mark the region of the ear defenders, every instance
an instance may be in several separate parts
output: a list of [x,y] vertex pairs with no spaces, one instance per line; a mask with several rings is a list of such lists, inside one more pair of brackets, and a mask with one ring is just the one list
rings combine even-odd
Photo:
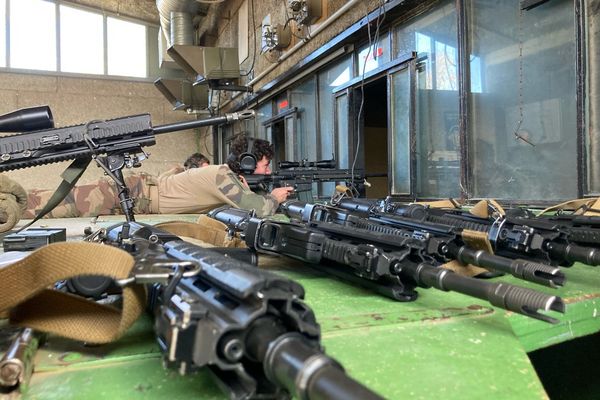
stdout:
[[246,151],[239,155],[239,159],[240,169],[243,174],[253,174],[257,166],[257,158],[252,152],[254,142],[254,138],[247,137],[247,142],[248,142]]

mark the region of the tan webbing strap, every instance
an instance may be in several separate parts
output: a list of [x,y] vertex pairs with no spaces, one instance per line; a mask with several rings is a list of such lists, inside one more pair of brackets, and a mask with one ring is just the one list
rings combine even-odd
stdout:
[[[538,213],[537,215],[542,215],[547,213],[554,212],[561,210],[573,211],[579,209],[583,207],[588,208],[596,208],[594,206],[600,198],[585,198],[583,199],[575,199],[564,202],[547,208]],[[595,212],[593,215],[597,215]]]
[[117,279],[127,278],[134,265],[134,258],[123,250],[110,246],[86,242],[64,242],[48,245],[34,252],[25,258],[0,270],[0,280],[2,287],[0,294],[0,311],[10,310],[11,323],[77,340],[93,343],[106,343],[116,340],[127,330],[140,315],[146,304],[145,288],[140,285],[131,285],[123,289],[123,303],[122,310],[90,301],[80,297],[49,289],[57,281],[81,275],[102,275]]
[[478,202],[473,207],[470,211],[470,213],[476,216],[484,218],[488,218],[490,215],[489,208],[490,210],[490,205],[497,210],[501,215],[505,215],[505,211],[501,205],[492,199],[486,199]]
[[[493,255],[492,247],[486,234],[488,233],[469,230],[464,229],[462,232],[461,236],[466,245],[477,250],[483,250]],[[454,260],[442,265],[443,268],[449,269],[463,276],[475,276],[485,272],[490,272],[486,269],[469,264],[466,266]]]
[[157,228],[162,229],[176,235],[197,239],[218,247],[246,247],[243,241],[238,238],[229,238],[227,234],[227,229],[226,225],[205,215],[200,215],[197,223],[186,222],[182,221],[171,221],[153,225]]
[[600,198],[592,198],[593,202],[589,207],[583,214],[583,215],[588,216],[599,216],[600,214]]
[[458,201],[451,199],[448,199],[444,200],[430,201],[420,202],[416,202],[412,204],[417,204],[426,205],[432,208],[460,208],[460,204]]

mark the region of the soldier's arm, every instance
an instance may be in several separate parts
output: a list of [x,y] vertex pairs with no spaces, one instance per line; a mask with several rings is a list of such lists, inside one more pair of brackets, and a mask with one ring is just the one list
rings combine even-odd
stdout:
[[261,217],[274,214],[279,204],[278,200],[270,194],[264,195],[260,195],[253,192],[245,185],[238,178],[231,170],[225,168],[217,179],[217,187],[223,196],[227,199],[229,203],[243,209],[251,209],[255,210],[258,216]]

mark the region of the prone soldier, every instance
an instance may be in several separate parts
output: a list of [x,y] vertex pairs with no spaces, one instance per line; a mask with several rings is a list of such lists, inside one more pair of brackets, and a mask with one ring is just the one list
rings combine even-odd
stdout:
[[[276,188],[268,194],[262,195],[252,192],[241,176],[242,171],[239,158],[254,160],[254,170],[249,173],[266,174],[272,173],[269,165],[274,153],[272,145],[267,141],[259,139],[249,139],[242,134],[231,143],[231,152],[225,165],[209,165],[209,160],[198,152],[189,157],[184,164],[184,168],[176,167],[157,177],[144,173],[135,174],[125,177],[125,182],[130,191],[131,197],[135,199],[134,214],[163,214],[204,213],[219,206],[228,205],[246,209],[254,209],[259,216],[273,215],[281,202],[286,200],[293,188]],[[89,184],[77,185],[57,207],[47,214],[50,218],[67,218],[119,214],[121,210],[118,198],[118,191],[114,183],[109,178],[103,178]],[[28,196],[27,208],[22,218],[33,218],[53,194],[52,190],[31,190]]]

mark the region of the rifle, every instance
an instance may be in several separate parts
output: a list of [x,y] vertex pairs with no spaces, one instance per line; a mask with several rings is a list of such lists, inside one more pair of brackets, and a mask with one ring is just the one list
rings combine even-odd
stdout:
[[407,237],[418,239],[423,243],[423,257],[429,258],[438,263],[445,263],[452,260],[456,260],[464,265],[469,264],[495,271],[511,274],[517,278],[555,288],[563,285],[566,279],[563,273],[558,268],[522,259],[512,259],[492,254],[481,249],[486,249],[485,241],[474,232],[444,225],[436,225],[427,222],[411,220],[407,223],[399,217],[372,213],[368,216],[362,217],[346,210],[319,204],[311,204],[295,201],[288,201],[282,204],[282,209],[290,218],[308,222],[318,221],[331,222],[351,228],[357,228],[399,239]]
[[368,201],[356,199],[342,199],[336,206],[343,209],[378,218],[400,220],[398,219],[427,222],[440,226],[448,226],[486,233],[495,253],[509,257],[521,257],[543,263],[568,267],[578,262],[594,266],[600,265],[600,229],[600,221],[597,217],[571,216],[530,217],[523,213],[509,212],[504,216],[493,218],[478,217],[462,209],[432,208],[417,204],[406,205],[387,201]]
[[312,190],[313,183],[332,182],[344,182],[346,186],[353,188],[359,193],[363,193],[368,183],[366,179],[372,177],[382,177],[388,175],[385,173],[366,173],[361,169],[333,169],[329,167],[323,168],[291,168],[289,169],[281,169],[269,175],[257,174],[253,174],[243,175],[251,190],[258,190],[269,191],[267,187],[281,187],[286,186],[293,187],[295,192],[298,194],[298,199],[305,201],[312,201]]
[[291,394],[303,399],[381,399],[381,397],[348,376],[338,362],[324,354],[320,341],[320,328],[311,309],[303,302],[304,290],[298,283],[241,261],[254,256],[246,249],[220,249],[221,253],[191,244],[172,234],[154,227],[133,222],[126,222],[95,233],[94,240],[129,251],[136,261],[135,276],[119,284],[138,283],[153,283],[150,292],[150,307],[155,317],[155,333],[167,365],[178,369],[180,373],[187,374],[206,366],[231,399],[265,398],[286,399]]
[[73,164],[78,170],[79,175],[69,183],[73,185],[92,159],[115,181],[119,189],[119,196],[125,216],[130,221],[134,221],[133,202],[125,185],[122,172],[123,168],[139,167],[148,154],[143,151],[143,147],[155,145],[155,135],[212,125],[222,124],[254,117],[254,111],[248,110],[200,120],[180,122],[152,127],[149,113],[101,121],[92,121],[79,125],[59,128],[36,130],[39,126],[48,127],[53,125],[51,114],[48,107],[43,107],[48,113],[40,112],[40,108],[17,110],[18,119],[13,113],[0,117],[0,131],[31,130],[18,134],[0,138],[0,172],[54,163],[67,160],[76,160]]
[[413,301],[417,296],[416,287],[428,288],[432,287],[445,291],[454,291],[488,301],[492,305],[550,323],[558,323],[556,319],[537,310],[564,312],[564,303],[559,297],[504,283],[493,283],[458,275],[449,270],[432,265],[433,259],[424,257],[427,244],[415,237],[391,237],[387,234],[354,227],[341,226],[333,222],[315,221],[305,223],[293,222],[288,223],[256,218],[253,212],[225,206],[212,210],[208,215],[226,224],[232,232],[238,232],[250,248],[260,253],[282,254],[316,265],[318,269],[366,287],[388,297],[400,301]]

